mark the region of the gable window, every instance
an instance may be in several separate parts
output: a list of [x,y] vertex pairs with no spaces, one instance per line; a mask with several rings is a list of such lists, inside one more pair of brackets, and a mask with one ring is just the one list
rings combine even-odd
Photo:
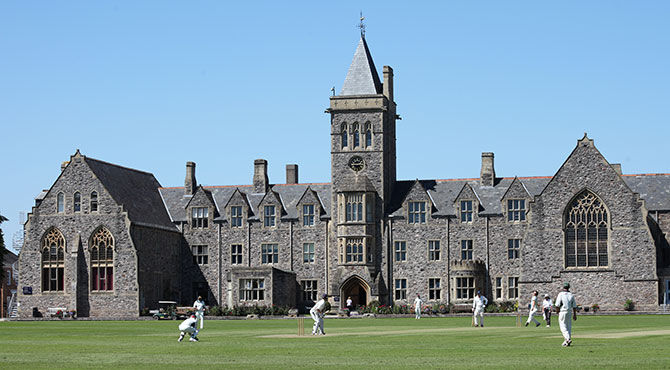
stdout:
[[398,262],[406,261],[406,242],[404,241],[397,241],[394,243],[395,247],[395,260]]
[[90,211],[93,212],[97,212],[98,210],[98,195],[96,191],[92,191],[90,195]]
[[441,298],[440,278],[430,278],[428,283],[429,299],[430,300],[440,300]]
[[461,201],[460,204],[460,216],[461,222],[472,222],[473,210],[473,201],[469,200],[465,200],[467,201]]
[[231,227],[241,227],[242,225],[242,206],[231,206]]
[[237,265],[242,264],[242,244],[232,244],[231,247],[231,264],[233,265]]
[[303,205],[303,225],[306,226],[313,226],[314,224],[314,205],[312,204],[305,204],[307,205]]
[[208,228],[208,207],[192,207],[192,219],[191,228]]
[[80,212],[81,210],[81,195],[79,192],[75,192],[73,197],[74,201],[73,204],[73,208],[74,212]]
[[299,283],[301,284],[301,288],[303,295],[303,301],[315,301],[318,299],[317,280],[303,280]]
[[303,263],[314,263],[315,252],[314,251],[314,243],[304,243],[303,246]]
[[261,264],[273,264],[278,263],[278,244],[261,244]]
[[472,260],[473,258],[473,240],[461,240],[461,260]]
[[193,258],[193,263],[199,265],[207,265],[208,263],[208,249],[207,245],[193,245],[191,247]]
[[510,260],[519,258],[520,244],[521,246],[521,239],[508,239],[508,259]]
[[42,292],[53,291],[64,291],[64,247],[65,241],[61,232],[54,228],[46,233],[42,240],[41,260],[42,276]]
[[109,291],[113,290],[113,276],[114,254],[114,242],[111,234],[106,228],[102,227],[91,237],[90,259],[91,263],[91,291]]
[[412,224],[424,224],[426,221],[426,202],[408,202],[408,222]]
[[57,212],[59,213],[63,213],[64,211],[64,195],[62,192],[57,194]]
[[372,134],[370,122],[366,124],[365,135],[365,145],[366,147],[370,147],[372,143]]
[[518,288],[518,282],[519,278],[517,277],[509,277],[508,280],[508,299],[516,299],[519,297]]
[[496,277],[495,280],[495,298],[498,299],[503,299],[503,295],[502,294],[503,290],[502,283],[502,277]]
[[343,148],[343,149],[348,147],[348,132],[346,127],[346,123],[344,124],[342,124],[341,135],[341,148]]
[[363,209],[363,194],[359,193],[349,193],[345,195],[346,201],[346,221],[362,221]]
[[475,295],[474,277],[456,277],[456,299],[473,299]]
[[407,298],[407,292],[406,294],[407,286],[407,279],[395,279],[395,300],[406,300]]
[[596,195],[588,191],[584,191],[572,201],[570,205],[566,208],[564,232],[565,236],[565,259],[566,267],[599,267],[608,266],[608,239],[609,219],[607,210],[604,205]]
[[438,240],[431,240],[427,242],[429,243],[428,244],[429,260],[433,261],[437,261],[440,260],[440,241]]
[[526,217],[526,213],[525,200],[523,199],[509,199],[507,205],[508,217],[508,221],[525,221]]
[[265,291],[264,286],[264,279],[260,278],[261,279],[239,279],[239,301],[251,301],[264,300],[264,295]]
[[360,146],[360,135],[359,126],[356,122],[353,127],[353,144],[354,148],[356,148]]
[[275,218],[275,206],[273,205],[266,205],[264,208],[264,226],[269,227],[273,227],[276,225]]

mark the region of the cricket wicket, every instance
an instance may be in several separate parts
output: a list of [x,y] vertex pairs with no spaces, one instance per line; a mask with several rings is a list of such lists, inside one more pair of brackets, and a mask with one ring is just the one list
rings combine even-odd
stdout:
[[299,317],[297,320],[298,324],[298,336],[303,336],[305,335],[304,326],[304,319],[303,317]]

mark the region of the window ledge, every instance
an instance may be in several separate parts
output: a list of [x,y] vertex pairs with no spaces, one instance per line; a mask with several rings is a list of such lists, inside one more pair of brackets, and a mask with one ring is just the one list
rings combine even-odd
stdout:
[[610,267],[568,267],[563,270],[561,270],[562,274],[563,272],[568,273],[589,272],[616,272]]

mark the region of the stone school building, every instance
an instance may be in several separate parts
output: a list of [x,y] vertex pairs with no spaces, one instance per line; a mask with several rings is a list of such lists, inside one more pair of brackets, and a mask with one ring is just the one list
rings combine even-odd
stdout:
[[319,295],[327,292],[333,305],[342,307],[348,296],[359,306],[376,300],[384,304],[407,304],[418,294],[428,303],[470,303],[477,289],[493,300],[527,300],[534,289],[555,295],[565,280],[570,282],[580,305],[599,304],[603,310],[621,310],[625,299],[632,299],[639,309],[655,310],[667,299],[670,276],[670,250],[666,236],[670,226],[670,174],[623,175],[620,165],[609,163],[585,134],[553,177],[497,177],[492,153],[482,153],[480,179],[402,180],[396,179],[396,138],[396,104],[393,96],[393,69],[384,65],[380,79],[364,37],[360,39],[339,95],[332,96],[327,111],[330,119],[331,183],[300,184],[297,164],[286,165],[286,183],[270,183],[265,159],[253,163],[253,178],[250,184],[203,187],[196,182],[196,163],[187,162],[184,187],[162,187],[152,174],[90,158],[77,151],[65,164],[53,185],[39,195],[25,225],[25,243],[20,254],[20,315],[24,317],[59,306],[76,311],[82,317],[136,317],[144,307],[155,308],[159,300],[175,300],[188,305],[201,294],[209,305],[284,305],[302,308],[312,305]]

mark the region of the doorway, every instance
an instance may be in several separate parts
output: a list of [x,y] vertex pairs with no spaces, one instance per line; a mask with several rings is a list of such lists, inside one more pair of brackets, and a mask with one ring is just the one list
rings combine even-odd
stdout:
[[354,308],[367,305],[369,297],[369,286],[364,280],[357,276],[352,276],[343,283],[340,293],[340,300],[341,308],[346,307],[346,303],[348,296],[352,299]]

